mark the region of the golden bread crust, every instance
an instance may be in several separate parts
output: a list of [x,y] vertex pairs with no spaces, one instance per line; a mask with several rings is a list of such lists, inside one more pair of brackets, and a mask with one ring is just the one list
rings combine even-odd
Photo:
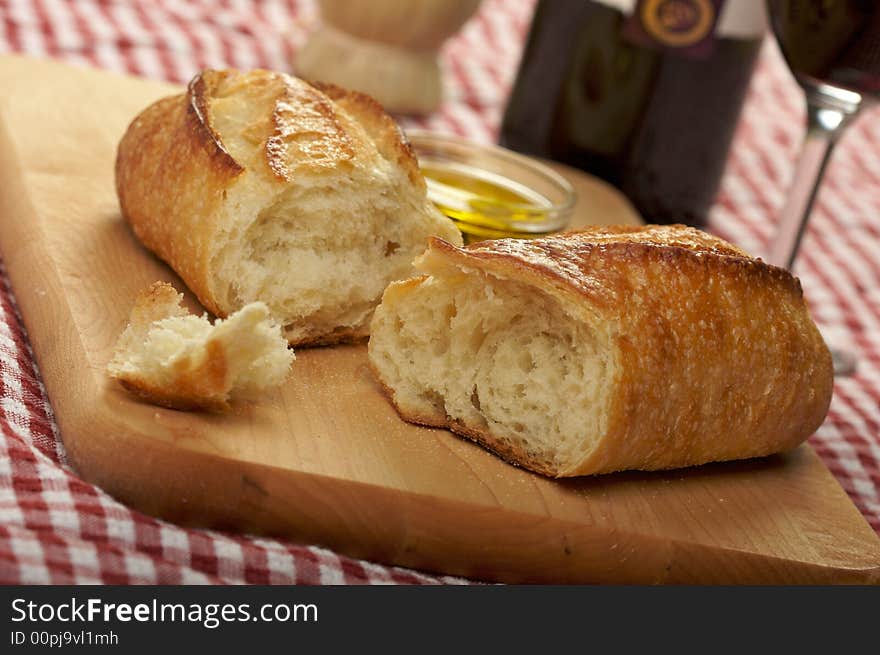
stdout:
[[773,267],[714,237],[684,226],[647,226],[643,228],[597,228],[540,239],[487,241],[459,249],[435,238],[417,265],[427,274],[455,268],[470,274],[476,271],[525,283],[559,299],[580,320],[609,326],[618,369],[612,385],[607,428],[592,451],[573,467],[561,471],[520,451],[504,436],[452,423],[448,417],[414,415],[411,408],[396,406],[406,420],[448,428],[480,443],[509,460],[542,473],[558,477],[632,469],[655,470],[766,455],[796,447],[822,424],[831,400],[833,376],[830,354],[809,314],[798,280],[785,270]]
[[[479,242],[461,249],[433,236],[430,240],[429,247],[421,261],[428,262],[444,258],[462,265],[475,264],[489,272],[498,271],[533,282],[554,287],[561,293],[575,293],[599,304],[617,300],[609,294],[612,288],[601,282],[600,275],[605,259],[619,264],[638,266],[646,262],[665,259],[673,269],[677,261],[705,259],[713,270],[726,269],[726,273],[749,270],[751,275],[789,287],[792,292],[802,297],[799,281],[785,270],[770,266],[750,256],[740,249],[718,238],[701,231],[681,225],[650,225],[646,226],[597,226],[538,239],[504,239]],[[601,267],[598,272],[594,268],[598,263]]]
[[207,120],[204,100],[199,98],[201,84],[194,80],[186,94],[159,100],[135,118],[119,144],[115,166],[117,192],[122,213],[141,242],[178,272],[206,308],[215,314],[226,315],[216,301],[209,284],[209,260],[215,231],[210,219],[218,210],[226,188],[244,171],[229,155],[218,141]]
[[218,169],[225,168],[234,175],[241,173],[244,169],[232,156],[228,151],[214,124],[209,100],[217,91],[223,74],[216,71],[207,71],[194,77],[189,84],[186,96],[188,102],[187,112],[191,119],[191,133],[194,139],[201,142],[206,150],[210,152],[217,165]]

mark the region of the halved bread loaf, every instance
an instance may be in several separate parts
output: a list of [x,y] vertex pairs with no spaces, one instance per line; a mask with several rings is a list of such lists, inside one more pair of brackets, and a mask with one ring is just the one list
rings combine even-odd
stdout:
[[515,464],[552,476],[569,476],[631,469],[652,470],[766,455],[794,447],[815,431],[825,418],[832,392],[831,356],[807,310],[798,281],[786,271],[763,263],[721,240],[684,226],[650,226],[642,228],[598,228],[530,241],[506,240],[479,243],[460,249],[435,238],[416,266],[426,275],[389,286],[374,317],[369,349],[371,363],[404,420],[450,429],[471,438]]
[[114,356],[108,367],[108,373],[130,391],[156,404],[178,409],[226,410],[233,399],[258,399],[262,392],[282,383],[288,374],[294,355],[281,333],[280,326],[271,319],[266,305],[260,302],[250,303],[225,320],[219,319],[212,325],[205,316],[200,317],[190,314],[180,305],[183,296],[167,283],[156,282],[137,298],[128,326],[119,338]]
[[134,119],[119,145],[116,166],[116,185],[122,211],[140,240],[175,269],[207,309],[221,318],[253,301],[263,301],[280,321],[291,345],[329,343],[366,337],[372,313],[388,283],[412,275],[412,259],[423,251],[431,234],[460,244],[458,229],[427,200],[425,183],[409,145],[392,119],[369,97],[330,86],[312,85],[287,75],[265,71],[208,70],[195,77],[184,94],[159,100]]

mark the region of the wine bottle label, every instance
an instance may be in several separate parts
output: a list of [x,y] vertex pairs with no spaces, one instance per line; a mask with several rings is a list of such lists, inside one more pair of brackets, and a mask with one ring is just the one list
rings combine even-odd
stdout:
[[767,20],[765,2],[756,0],[627,0],[595,0],[602,4],[618,10],[626,17],[624,36],[635,44],[659,50],[675,50],[680,54],[696,57],[708,56],[713,51],[715,38],[753,39],[762,37],[767,28]]
[[632,15],[627,21],[623,33],[628,40],[641,46],[664,50],[675,49],[681,54],[697,57],[710,55],[713,49],[716,28],[725,0],[638,0]]

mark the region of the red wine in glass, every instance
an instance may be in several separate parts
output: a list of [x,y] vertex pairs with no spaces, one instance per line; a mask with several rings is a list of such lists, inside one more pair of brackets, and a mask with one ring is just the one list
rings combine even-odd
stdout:
[[880,93],[880,5],[874,0],[768,0],[772,26],[786,61],[801,85],[809,87],[828,85],[876,98]]
[[[807,133],[788,199],[782,213],[777,234],[768,257],[769,264],[792,268],[823,175],[835,144],[862,106],[880,99],[880,3],[873,0],[767,0],[771,24],[783,54],[796,79],[805,92],[807,107]],[[855,371],[856,360],[852,354],[832,349],[836,375],[848,375]]]

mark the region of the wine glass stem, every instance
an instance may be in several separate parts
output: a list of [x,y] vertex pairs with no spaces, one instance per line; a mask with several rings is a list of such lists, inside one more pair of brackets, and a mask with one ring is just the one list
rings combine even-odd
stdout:
[[826,167],[838,138],[855,113],[817,100],[808,96],[807,106],[808,122],[805,140],[785,206],[780,216],[777,234],[768,257],[768,263],[790,269],[793,264]]

